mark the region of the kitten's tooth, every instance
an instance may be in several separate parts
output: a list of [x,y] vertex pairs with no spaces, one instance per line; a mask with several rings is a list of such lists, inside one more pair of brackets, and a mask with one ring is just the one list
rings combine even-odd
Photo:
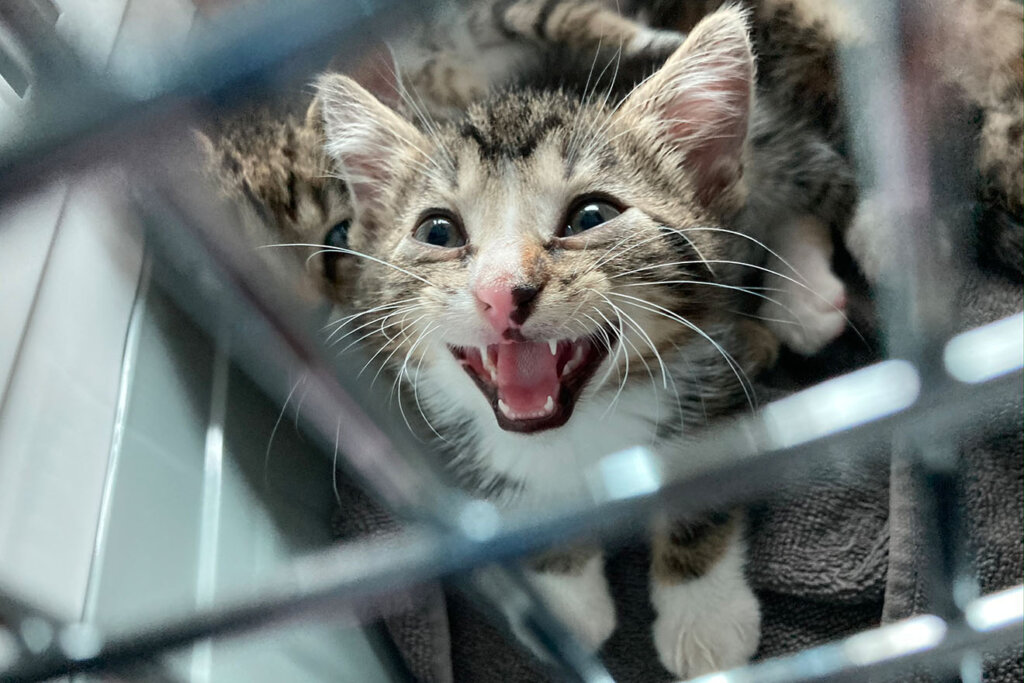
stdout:
[[553,356],[557,354],[557,342],[554,340],[549,340],[548,344],[549,346],[550,351]]
[[578,367],[582,361],[584,350],[582,344],[577,344],[574,349],[573,357],[563,367],[561,376],[565,376],[570,373]]
[[544,407],[544,412],[549,413],[553,412],[554,408],[554,401],[553,397],[549,395],[546,400]]
[[482,366],[488,373],[492,382],[497,382],[497,375],[496,368],[489,358],[486,347],[482,348],[481,358]]
[[510,409],[508,405],[504,403],[505,402],[498,398],[498,406],[500,411],[507,417],[512,419],[512,415],[510,413]]

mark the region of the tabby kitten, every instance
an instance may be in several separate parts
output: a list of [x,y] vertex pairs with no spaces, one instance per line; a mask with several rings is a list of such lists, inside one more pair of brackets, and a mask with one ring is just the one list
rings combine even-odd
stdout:
[[[448,122],[408,121],[344,75],[326,75],[317,83],[326,149],[350,189],[354,212],[346,248],[362,257],[352,273],[352,305],[372,317],[370,343],[411,391],[430,426],[448,442],[457,468],[508,507],[558,504],[589,496],[581,474],[608,453],[644,442],[686,458],[685,437],[695,422],[743,403],[745,375],[772,360],[773,336],[741,317],[745,265],[769,227],[810,221],[796,189],[783,186],[794,175],[763,149],[790,146],[770,113],[754,106],[754,63],[743,12],[728,8],[705,19],[655,73],[621,98],[514,87],[469,105],[462,115]],[[759,607],[743,575],[744,549],[740,519],[727,514],[658,525],[653,546],[652,598],[657,614],[653,637],[662,663],[675,675],[688,676],[741,664],[753,654],[759,638]],[[531,562],[531,576],[550,607],[592,647],[599,647],[617,622],[598,548],[548,554]]]

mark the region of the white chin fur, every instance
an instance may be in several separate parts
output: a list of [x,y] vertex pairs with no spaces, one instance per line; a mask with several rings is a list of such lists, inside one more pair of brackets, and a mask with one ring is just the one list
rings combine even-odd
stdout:
[[654,642],[661,664],[676,677],[689,678],[746,664],[756,651],[760,636],[760,612],[759,605],[744,576],[744,547],[738,537],[732,541],[725,555],[702,577],[677,584],[667,584],[652,579],[651,597],[657,616],[653,629]]

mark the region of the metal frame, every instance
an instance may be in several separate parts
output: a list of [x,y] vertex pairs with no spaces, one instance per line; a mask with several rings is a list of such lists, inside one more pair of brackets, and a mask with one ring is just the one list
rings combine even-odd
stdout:
[[[340,449],[350,470],[389,508],[411,523],[398,541],[343,546],[306,557],[256,599],[219,606],[115,634],[101,634],[91,624],[59,624],[20,602],[0,601],[4,620],[26,626],[41,620],[50,632],[43,647],[23,638],[23,657],[0,675],[2,681],[38,681],[73,672],[106,671],[128,675],[166,651],[206,638],[272,627],[293,619],[334,619],[344,606],[366,616],[385,608],[381,598],[442,576],[462,576],[463,589],[514,612],[521,628],[535,633],[568,680],[612,681],[610,674],[545,609],[517,568],[516,558],[569,537],[615,538],[656,510],[697,511],[710,505],[756,498],[800,463],[840,448],[846,457],[878,457],[872,446],[897,440],[910,446],[896,455],[915,463],[934,497],[923,523],[936,528],[934,592],[937,613],[889,625],[794,655],[699,679],[708,683],[863,679],[868,670],[891,675],[926,661],[954,673],[979,650],[1022,642],[1024,585],[981,599],[954,588],[971,583],[956,510],[957,457],[939,440],[969,432],[975,419],[1000,401],[1020,396],[1024,332],[1021,314],[951,338],[943,322],[942,275],[955,266],[940,254],[910,249],[900,255],[907,276],[880,299],[892,358],[766,405],[757,414],[735,418],[700,435],[692,446],[700,461],[681,465],[642,446],[609,456],[586,475],[597,506],[575,507],[540,517],[511,517],[444,485],[426,463],[422,448],[376,394],[325,355],[301,310],[281,283],[271,285],[252,252],[222,226],[237,222],[197,181],[174,171],[195,166],[179,142],[198,115],[197,97],[225,104],[254,94],[277,73],[334,53],[338,44],[364,46],[386,20],[392,29],[427,9],[418,3],[383,0],[353,6],[331,0],[310,0],[302,3],[267,3],[262,12],[241,14],[229,32],[197,38],[195,48],[164,77],[133,84],[112,81],[80,65],[65,49],[35,51],[38,114],[32,127],[0,148],[0,202],[29,191],[61,173],[114,162],[126,165],[136,190],[125,206],[140,218],[158,261],[153,268],[182,290],[181,303],[210,330],[246,329],[230,335],[237,358],[271,394],[283,398],[281,376],[299,371],[308,377],[307,420],[327,445],[334,443],[339,415],[346,421]],[[922,113],[900,105],[892,92],[918,91],[897,66],[917,33],[902,41],[894,27],[911,25],[925,34],[929,25],[918,5],[873,0],[865,15],[874,17],[875,46],[842,55],[854,127],[882,100],[891,104],[858,153],[862,167],[870,172],[864,184],[923,197],[935,182],[928,169],[955,170],[952,159],[915,157],[906,150],[928,149],[928,132],[905,125]],[[949,208],[922,203],[891,219],[920,231]],[[47,34],[31,13],[14,12],[21,35]],[[941,185],[947,198],[966,194],[967,183],[955,175]],[[964,234],[952,220],[942,224],[950,240]],[[284,20],[294,29],[285,35],[275,29]],[[220,279],[194,277],[212,270]],[[215,310],[209,301],[229,301]],[[916,247],[937,241],[915,239]]]

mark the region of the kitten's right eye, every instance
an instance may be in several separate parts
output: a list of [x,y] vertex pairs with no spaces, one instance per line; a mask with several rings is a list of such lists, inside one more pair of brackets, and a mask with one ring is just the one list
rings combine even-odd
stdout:
[[345,253],[339,250],[348,248],[348,233],[350,226],[350,220],[342,220],[331,228],[326,234],[323,241],[326,248],[323,253],[324,275],[328,280],[335,282],[337,278],[337,260]]
[[564,229],[564,236],[572,236],[596,227],[613,219],[621,213],[621,209],[610,202],[599,198],[590,198],[577,202],[573,209],[569,212],[567,224]]
[[428,216],[422,220],[413,233],[415,239],[423,243],[442,248],[456,248],[466,245],[466,240],[462,231],[452,218],[445,215],[436,214]]

